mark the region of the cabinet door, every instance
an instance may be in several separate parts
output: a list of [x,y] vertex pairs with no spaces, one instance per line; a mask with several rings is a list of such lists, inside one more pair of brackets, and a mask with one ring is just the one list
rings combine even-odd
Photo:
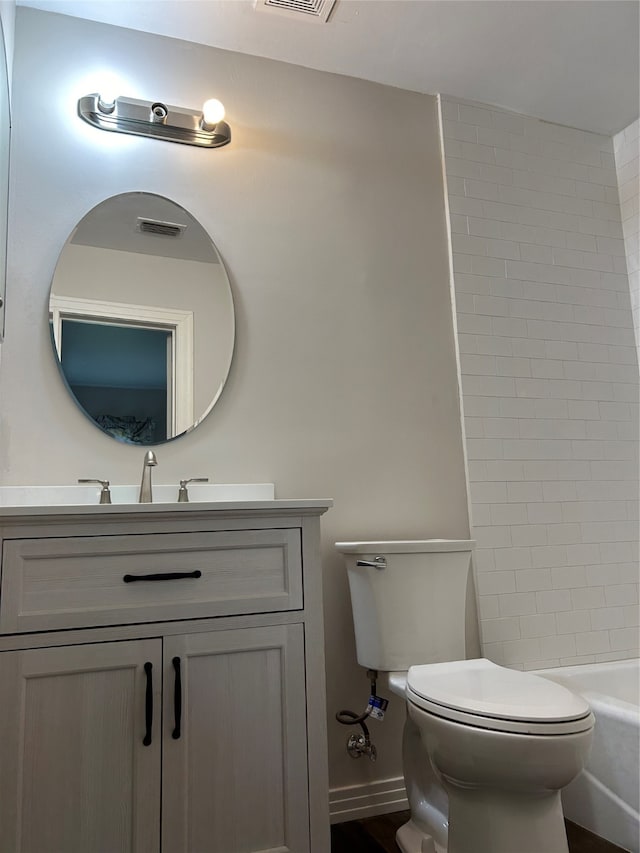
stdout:
[[[211,632],[165,639],[164,656],[163,824],[162,853],[305,853],[309,850],[308,790],[303,625],[290,625]],[[182,714],[179,736],[176,730],[176,696],[181,698]],[[178,665],[181,679],[181,691],[175,692]]]
[[[0,850],[18,853],[158,853],[160,820],[160,745],[161,640],[143,640],[4,652],[0,655]],[[154,710],[150,744],[144,746],[149,710]]]

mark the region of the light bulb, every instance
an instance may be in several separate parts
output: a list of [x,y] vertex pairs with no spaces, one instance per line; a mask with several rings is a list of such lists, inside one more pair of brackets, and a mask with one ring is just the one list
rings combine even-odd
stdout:
[[109,114],[113,113],[115,109],[116,95],[108,89],[104,89],[104,94],[101,93],[98,97],[98,108],[102,113]]
[[204,129],[211,129],[223,119],[225,115],[225,110],[223,105],[218,99],[209,99],[203,104],[202,113],[202,125]]

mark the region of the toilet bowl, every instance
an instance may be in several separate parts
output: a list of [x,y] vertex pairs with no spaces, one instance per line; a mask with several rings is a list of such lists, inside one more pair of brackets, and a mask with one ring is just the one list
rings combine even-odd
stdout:
[[544,678],[503,668],[483,659],[414,667],[409,670],[406,690],[408,715],[419,732],[429,760],[448,796],[449,826],[447,852],[457,853],[568,853],[559,792],[582,770],[590,746],[594,719],[586,700],[566,690],[549,691]]
[[464,604],[472,541],[426,540],[405,542],[336,543],[346,559],[350,583],[358,659],[363,666],[387,672],[390,688],[406,700],[407,716],[403,740],[403,770],[412,819],[399,830],[396,838],[403,853],[568,853],[560,796],[560,792],[581,770],[588,756],[594,720],[587,702],[564,687],[529,673],[506,669],[486,659],[461,660],[464,643]]

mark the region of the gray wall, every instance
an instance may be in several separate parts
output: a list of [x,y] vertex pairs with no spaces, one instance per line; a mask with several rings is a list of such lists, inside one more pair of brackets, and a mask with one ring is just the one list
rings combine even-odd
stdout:
[[[103,476],[118,484],[138,480],[142,451],[115,443],[91,426],[68,398],[52,358],[47,326],[48,288],[59,252],[76,222],[104,197],[136,189],[166,195],[191,211],[213,237],[232,279],[237,313],[237,347],[228,384],[213,412],[193,434],[158,449],[157,482],[176,482],[180,477],[206,475],[216,482],[275,482],[279,498],[333,497],[336,506],[322,519],[331,778],[334,788],[400,775],[400,732],[405,710],[396,700],[388,719],[374,730],[380,756],[377,765],[352,761],[343,750],[347,732],[332,720],[336,709],[363,706],[368,683],[355,661],[348,588],[332,542],[352,538],[467,537],[467,511],[436,104],[435,98],[275,62],[21,8],[17,15],[7,333],[0,376],[0,480],[4,485],[73,483],[78,477]],[[234,136],[231,146],[214,152],[98,131],[77,119],[77,97],[100,89],[109,70],[122,77],[121,94],[195,108],[211,95],[224,101]]]

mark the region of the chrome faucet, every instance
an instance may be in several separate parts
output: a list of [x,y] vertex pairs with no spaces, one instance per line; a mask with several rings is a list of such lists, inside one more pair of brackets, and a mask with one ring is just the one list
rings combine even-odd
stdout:
[[157,465],[157,460],[153,451],[149,450],[146,454],[144,459],[139,499],[138,503],[152,503],[152,491],[151,468]]

